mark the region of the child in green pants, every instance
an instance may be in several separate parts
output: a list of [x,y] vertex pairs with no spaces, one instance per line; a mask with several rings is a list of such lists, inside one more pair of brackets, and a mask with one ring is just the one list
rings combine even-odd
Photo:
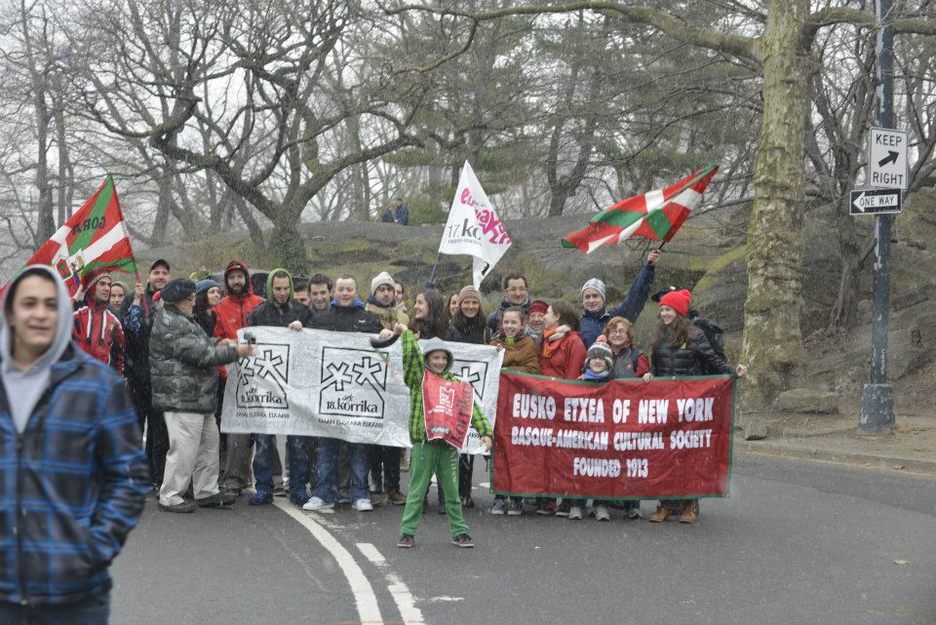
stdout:
[[[401,525],[401,536],[397,546],[407,548],[414,546],[414,536],[422,515],[423,501],[433,474],[437,476],[438,484],[445,496],[445,510],[449,520],[453,544],[461,547],[474,547],[463,516],[458,491],[459,451],[452,445],[439,439],[427,441],[423,388],[427,371],[449,381],[460,381],[459,377],[449,371],[454,357],[442,341],[433,338],[427,346],[425,359],[414,333],[397,323],[393,332],[400,334],[401,340],[404,374],[404,380],[411,392],[409,429],[412,446],[409,487]],[[488,450],[491,446],[491,424],[476,403],[472,402],[471,424],[480,434],[482,443]]]

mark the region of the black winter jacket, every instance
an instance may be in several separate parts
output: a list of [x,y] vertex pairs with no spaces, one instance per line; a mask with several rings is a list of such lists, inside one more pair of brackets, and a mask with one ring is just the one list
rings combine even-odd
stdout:
[[735,367],[727,362],[712,349],[703,332],[692,326],[690,344],[674,348],[669,346],[669,342],[665,340],[663,346],[652,348],[652,372],[655,377],[690,376],[702,375],[708,364],[708,370],[719,373],[731,374],[735,373]]
[[340,306],[333,302],[329,314],[323,311],[314,315],[310,327],[319,329],[346,332],[378,333],[383,329],[378,318],[372,313],[365,310],[362,302],[356,300],[351,306]]
[[313,316],[311,310],[306,306],[292,299],[288,300],[286,304],[281,305],[270,299],[259,305],[249,313],[247,320],[247,326],[264,326],[285,327],[294,321],[299,321],[305,328],[313,328]]
[[490,336],[487,325],[484,318],[479,314],[473,318],[457,317],[449,324],[448,331],[448,341],[453,342],[476,344],[488,344],[490,341]]

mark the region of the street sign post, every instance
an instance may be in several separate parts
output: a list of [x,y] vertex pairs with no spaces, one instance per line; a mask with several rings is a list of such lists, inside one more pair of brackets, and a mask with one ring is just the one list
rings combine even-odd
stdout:
[[895,214],[901,212],[902,196],[901,189],[858,189],[850,191],[850,202],[849,209],[851,215],[864,215]]
[[869,135],[868,182],[869,186],[883,188],[898,188],[907,191],[908,185],[908,136],[906,131],[883,128],[872,127]]

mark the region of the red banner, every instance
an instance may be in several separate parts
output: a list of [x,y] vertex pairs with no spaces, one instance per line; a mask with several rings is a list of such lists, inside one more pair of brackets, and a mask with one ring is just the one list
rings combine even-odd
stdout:
[[622,380],[599,384],[516,373],[501,374],[494,444],[493,490],[498,493],[606,498],[646,498],[727,496],[731,454],[734,379],[728,376],[694,377],[655,380],[647,383],[641,380]]
[[465,382],[446,380],[426,370],[423,379],[423,399],[427,440],[441,439],[458,449],[462,449],[467,438],[471,420],[474,396],[473,386]]

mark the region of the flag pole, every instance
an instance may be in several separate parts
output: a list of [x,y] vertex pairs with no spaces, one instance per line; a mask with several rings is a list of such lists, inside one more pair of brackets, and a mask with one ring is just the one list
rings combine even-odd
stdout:
[[437,268],[441,258],[441,253],[437,253],[437,256],[432,266],[430,277],[426,283],[425,288],[430,289],[434,289],[434,284]]

